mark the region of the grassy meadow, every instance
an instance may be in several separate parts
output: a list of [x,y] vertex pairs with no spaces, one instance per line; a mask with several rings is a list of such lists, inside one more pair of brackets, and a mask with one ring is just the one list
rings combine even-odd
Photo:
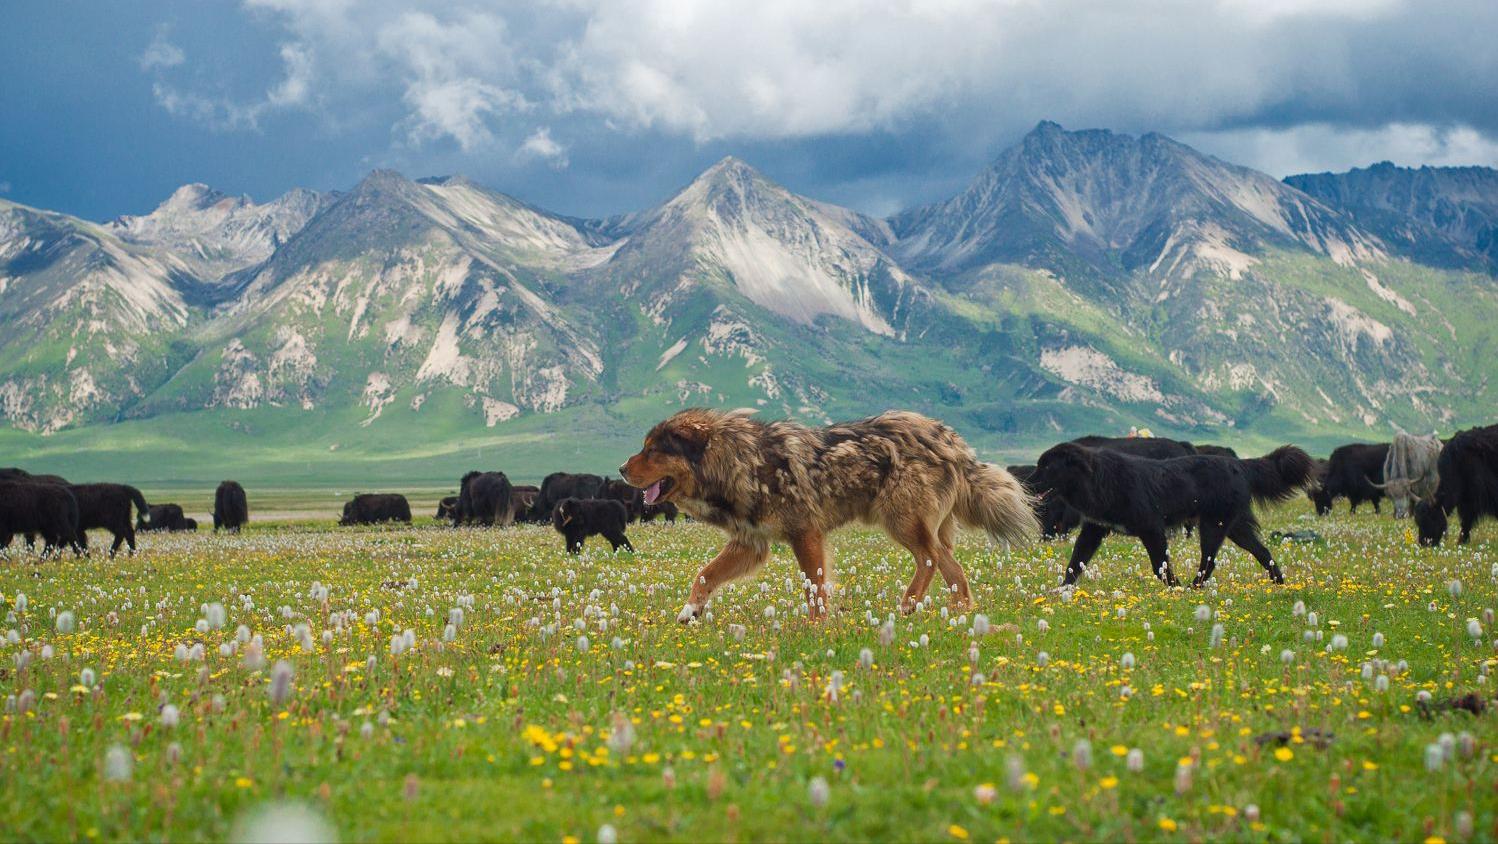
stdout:
[[[178,841],[329,833],[344,841],[911,840],[1492,840],[1498,833],[1498,718],[1451,705],[1469,693],[1492,699],[1498,585],[1498,527],[1483,525],[1472,547],[1416,548],[1408,524],[1368,513],[1318,520],[1298,501],[1266,516],[1267,529],[1315,529],[1321,541],[1274,545],[1289,583],[1272,587],[1246,552],[1227,549],[1208,590],[1168,590],[1153,580],[1136,541],[1110,539],[1078,591],[1055,592],[1068,542],[1005,551],[967,534],[958,553],[973,583],[977,612],[947,612],[940,596],[909,618],[895,612],[913,563],[881,533],[859,528],[836,533],[834,613],[822,624],[806,621],[798,572],[784,547],[759,576],[727,587],[702,622],[683,628],[674,621],[693,573],[721,544],[718,532],[692,523],[632,527],[637,554],[610,555],[596,538],[582,557],[570,560],[549,528],[454,531],[423,519],[413,528],[338,529],[322,518],[261,519],[242,535],[147,535],[135,557],[39,560],[13,549],[0,563],[0,609],[9,635],[0,660],[6,707],[0,718],[0,839]],[[1183,569],[1196,566],[1194,542],[1173,541]]]

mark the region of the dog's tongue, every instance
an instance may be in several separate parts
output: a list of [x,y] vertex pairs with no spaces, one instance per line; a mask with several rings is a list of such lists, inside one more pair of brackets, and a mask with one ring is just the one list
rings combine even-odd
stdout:
[[644,503],[647,505],[653,505],[659,498],[661,490],[661,481],[657,481],[649,486],[644,492]]

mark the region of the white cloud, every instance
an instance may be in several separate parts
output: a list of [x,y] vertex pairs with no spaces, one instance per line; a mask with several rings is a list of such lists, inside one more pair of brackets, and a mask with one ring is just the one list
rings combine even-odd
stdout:
[[168,40],[169,28],[165,24],[157,27],[153,39],[139,57],[139,64],[142,69],[149,71],[161,68],[171,68],[182,64],[185,60],[185,55],[181,49]]
[[1423,124],[1393,123],[1375,129],[1352,129],[1320,123],[1285,128],[1233,130],[1184,134],[1180,140],[1225,160],[1253,167],[1279,177],[1302,173],[1345,170],[1385,160],[1404,166],[1498,165],[1498,142],[1467,126],[1441,127]]
[[535,130],[521,145],[517,151],[517,158],[522,161],[541,159],[555,169],[563,169],[568,166],[567,149],[551,137],[549,127],[544,126]]

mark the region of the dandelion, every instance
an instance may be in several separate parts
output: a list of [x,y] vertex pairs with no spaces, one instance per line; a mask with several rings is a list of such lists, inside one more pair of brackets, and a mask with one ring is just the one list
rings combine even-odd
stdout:
[[1174,777],[1174,790],[1177,795],[1183,795],[1191,790],[1193,783],[1193,766],[1189,760],[1183,759],[1178,762]]
[[979,785],[974,788],[974,797],[977,802],[982,805],[989,805],[993,803],[997,796],[997,791],[994,785],[990,783],[985,783]]
[[1045,651],[1041,651],[1037,654],[1036,661],[1038,666],[1045,667],[1049,661],[1049,654]]
[[95,670],[89,668],[85,668],[80,671],[80,685],[90,689],[94,688],[96,680]]
[[1225,628],[1220,622],[1212,626],[1210,638],[1210,647],[1216,648],[1222,645],[1225,633]]
[[175,705],[167,704],[161,708],[159,715],[159,720],[162,726],[168,728],[174,728],[179,725],[180,717],[180,711]]
[[624,713],[616,711],[611,717],[611,724],[608,739],[608,745],[612,753],[623,756],[628,754],[635,740],[635,732],[632,722]]
[[1385,636],[1380,632],[1375,632],[1372,638],[1372,647],[1375,649],[1383,649],[1385,642]]
[[1039,632],[1044,633],[1049,630],[1049,622],[1045,619],[1040,619],[1037,623],[1037,628]]
[[280,802],[253,808],[236,819],[228,840],[254,842],[304,842],[308,844],[332,844],[338,839],[335,830],[321,815],[311,808],[299,803]]
[[126,782],[130,780],[133,766],[133,759],[128,750],[118,744],[112,744],[105,754],[104,777],[106,781],[115,782]]
[[826,806],[830,798],[830,788],[825,778],[819,776],[812,779],[808,785],[808,798],[813,807],[820,808]]
[[1307,609],[1303,600],[1297,600],[1293,606],[1292,613],[1294,617],[1302,617],[1306,615]]
[[1481,639],[1483,633],[1483,629],[1481,623],[1475,618],[1468,618],[1466,625],[1466,631],[1468,636],[1475,640]]
[[1319,626],[1319,616],[1317,612],[1311,610],[1306,617],[1306,623],[1308,627],[1315,628]]
[[1019,792],[1028,788],[1029,780],[1022,757],[1016,754],[1010,754],[1006,760],[1006,782],[1011,791]]
[[54,623],[56,631],[60,634],[72,634],[76,628],[76,622],[74,614],[70,611],[65,610],[57,615]]
[[1432,743],[1425,747],[1423,756],[1425,769],[1429,772],[1436,772],[1440,771],[1444,764],[1445,758],[1445,754],[1439,743]]
[[1448,592],[1453,599],[1460,598],[1463,591],[1463,585],[1460,579],[1453,579],[1447,583]]
[[272,704],[279,707],[284,704],[293,692],[294,671],[290,663],[283,660],[277,662],[271,672],[271,678],[268,691]]
[[16,612],[25,613],[28,607],[28,601],[27,596],[23,593],[18,592],[15,597],[13,603]]
[[1281,651],[1280,658],[1281,662],[1286,665],[1290,665],[1294,663],[1295,659],[1295,652],[1290,649],[1284,649]]
[[873,664],[873,651],[866,647],[859,652],[859,663],[860,667],[867,670],[872,668]]
[[1131,652],[1125,652],[1122,656],[1120,660],[1121,667],[1125,670],[1130,670],[1134,669],[1136,662],[1134,654]]
[[1074,764],[1079,770],[1084,771],[1088,770],[1092,764],[1092,750],[1090,742],[1086,739],[1078,739],[1074,745],[1072,753],[1072,759]]
[[363,722],[360,728],[360,734],[361,738],[368,740],[373,737],[375,730],[373,724],[367,720]]
[[1212,618],[1212,610],[1207,605],[1203,604],[1197,606],[1194,612],[1194,617],[1197,622],[1204,623]]
[[1243,812],[1245,820],[1252,824],[1260,822],[1261,812],[1259,806],[1251,803],[1245,806]]
[[596,835],[597,844],[617,844],[618,838],[617,832],[613,826],[609,824],[603,824],[599,829]]
[[881,646],[886,648],[893,644],[896,634],[895,625],[893,619],[887,619],[884,624],[879,628],[878,641]]
[[1342,634],[1335,634],[1330,644],[1330,649],[1335,652],[1339,651],[1343,651],[1347,649],[1349,643],[1347,637]]
[[1132,748],[1127,753],[1125,760],[1126,769],[1132,773],[1138,773],[1143,771],[1144,767],[1144,755],[1142,750],[1138,748]]
[[588,638],[585,634],[577,638],[576,646],[579,653],[586,654],[590,651],[590,643]]

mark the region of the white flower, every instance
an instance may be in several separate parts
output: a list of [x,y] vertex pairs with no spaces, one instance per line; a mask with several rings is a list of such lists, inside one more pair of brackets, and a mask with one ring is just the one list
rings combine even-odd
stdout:
[[987,616],[983,614],[975,614],[973,621],[973,631],[976,636],[987,636],[991,629],[990,621]]
[[175,705],[167,704],[161,708],[159,715],[159,720],[163,727],[172,728],[177,726],[180,720],[180,711]]
[[1483,629],[1481,623],[1475,618],[1469,618],[1466,625],[1466,629],[1468,636],[1474,639],[1480,639],[1483,634]]
[[133,759],[128,750],[119,744],[115,744],[110,746],[106,753],[105,760],[104,775],[105,781],[116,782],[126,782],[130,780],[133,766]]
[[1141,749],[1137,748],[1131,748],[1126,755],[1126,769],[1131,772],[1137,773],[1142,771],[1144,767],[1144,755]]
[[272,669],[268,692],[271,702],[276,706],[282,706],[291,695],[293,691],[294,670],[288,661],[281,660],[277,662]]
[[1089,740],[1085,739],[1078,739],[1074,745],[1072,757],[1075,766],[1080,770],[1084,771],[1090,768],[1092,763],[1092,750]]
[[1447,583],[1448,591],[1452,598],[1459,598],[1463,591],[1463,586],[1461,580],[1457,579],[1453,579]]
[[1372,647],[1375,649],[1380,649],[1384,647],[1385,641],[1384,635],[1380,632],[1375,632],[1372,638]]
[[1212,618],[1212,610],[1207,605],[1203,604],[1197,606],[1194,612],[1194,618],[1199,622],[1204,623]]
[[1125,652],[1122,656],[1120,660],[1121,667],[1125,670],[1131,670],[1135,667],[1136,661],[1134,654],[1131,652]]
[[618,838],[615,828],[609,824],[603,824],[599,829],[596,836],[597,844],[617,844]]
[[87,688],[92,689],[95,685],[96,678],[95,671],[90,668],[84,668],[80,673],[80,684]]
[[1045,651],[1040,651],[1037,655],[1036,660],[1037,664],[1042,667],[1047,666],[1049,659],[1049,654]]
[[819,776],[812,779],[808,785],[808,796],[809,800],[814,807],[820,808],[826,806],[830,798],[830,788],[825,778]]
[[1281,651],[1280,658],[1283,664],[1288,665],[1292,664],[1295,660],[1295,652],[1290,649],[1285,649]]
[[55,622],[55,627],[58,633],[63,634],[70,634],[74,632],[76,628],[76,622],[74,614],[70,611],[65,610],[57,615]]
[[864,648],[860,651],[859,658],[859,663],[862,668],[867,669],[872,668],[873,662],[873,652],[868,648]]

